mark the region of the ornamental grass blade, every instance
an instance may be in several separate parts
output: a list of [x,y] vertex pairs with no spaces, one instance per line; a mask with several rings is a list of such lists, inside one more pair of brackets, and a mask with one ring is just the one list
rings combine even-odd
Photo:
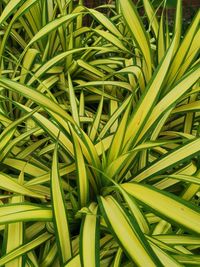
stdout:
[[92,9],[87,9],[95,19],[101,23],[107,30],[115,35],[120,39],[121,38],[123,38],[123,36],[113,22],[102,13],[96,10]]
[[85,164],[83,153],[81,149],[81,147],[76,136],[73,130],[71,126],[71,132],[73,139],[74,149],[75,155],[75,159],[77,174],[78,193],[79,199],[79,203],[80,207],[85,207],[88,203],[90,195],[89,188],[89,183],[87,170]]
[[18,126],[23,122],[25,121],[30,117],[36,112],[37,108],[33,110],[30,113],[26,114],[20,118],[14,121],[8,125],[0,135],[0,150],[2,154],[0,157],[1,161],[4,156],[2,152],[4,148],[8,145],[9,141],[11,140],[14,135],[14,134],[16,131],[17,126]]
[[27,48],[29,47],[35,42],[39,40],[49,33],[56,29],[65,23],[74,19],[79,14],[66,14],[68,15],[61,16],[61,17],[54,20],[50,22],[46,25],[33,37],[29,43],[28,42]]
[[[77,86],[77,88],[87,87],[96,86],[108,86],[106,85],[111,86],[117,86],[122,88],[127,89],[127,90],[132,92],[132,89],[129,83],[120,81],[93,81],[91,82],[87,82]],[[116,100],[115,98],[114,100]]]
[[174,258],[178,261],[184,265],[181,266],[189,266],[194,265],[192,266],[196,265],[196,266],[200,265],[200,256],[198,255],[174,255]]
[[195,35],[191,44],[185,60],[183,63],[182,65],[181,63],[180,69],[176,78],[176,80],[182,79],[181,78],[187,71],[190,67],[192,63],[197,56],[197,63],[199,62],[198,59],[199,46],[200,32],[200,28],[197,33]]
[[166,218],[170,221],[175,223],[186,229],[193,232],[200,233],[200,209],[197,207],[186,201],[181,199],[181,198],[174,195],[157,189],[151,186],[144,185],[136,183],[126,183],[121,185],[124,190],[131,195],[141,202],[155,213],[162,217]]
[[176,40],[176,44],[174,50],[174,54],[176,53],[179,47],[180,42],[181,40],[182,24],[182,0],[177,0],[176,11],[176,16],[174,28],[174,35]]
[[[166,141],[151,142],[147,142],[139,145],[130,151],[126,153],[120,154],[117,158],[112,160],[105,170],[104,173],[110,178],[117,177],[117,176],[124,166],[126,167],[127,163],[129,165],[130,163],[136,156],[139,151],[145,152],[146,150],[151,148],[158,147],[161,145],[168,144],[169,142],[165,140]],[[118,147],[118,145],[116,145],[116,150]],[[120,128],[119,128],[120,130],[122,129]],[[117,149],[116,152],[117,154]]]
[[102,97],[99,104],[96,115],[91,128],[89,135],[90,139],[93,141],[95,140],[97,133],[98,135],[99,124],[100,126],[101,117],[103,109],[104,98]]
[[[9,23],[3,38],[0,48],[0,59],[1,59],[3,54],[6,47],[7,41],[9,36],[12,31],[12,28],[16,20],[20,19],[23,14],[30,9],[32,5],[36,3],[39,0],[35,0],[19,1],[18,0],[14,2],[12,1],[10,1],[5,8],[0,18],[0,21],[1,21],[1,19],[5,20],[6,16],[5,15],[6,13],[9,14],[8,16],[13,13],[12,12],[11,10],[13,7],[13,9],[17,8],[18,5],[22,3],[22,4],[18,10],[16,12],[12,18],[11,22]],[[2,21],[0,23],[1,26]],[[23,38],[22,41],[24,42]],[[26,47],[26,42],[25,45]]]
[[73,257],[70,261],[65,264],[64,267],[81,267],[81,263],[79,254],[77,254],[77,255]]
[[121,188],[123,187],[118,187],[118,189],[121,193],[124,199],[127,204],[130,211],[137,222],[142,232],[142,233],[149,234],[150,229],[147,220],[141,210],[138,204],[133,197],[130,196],[126,191]]
[[13,14],[14,10],[17,9],[18,6],[24,2],[24,0],[15,0],[17,1],[12,2],[14,1],[9,1],[5,8],[4,9],[0,17],[0,25],[3,24],[6,19]]
[[126,109],[126,110],[116,131],[113,137],[111,145],[108,151],[108,156],[107,163],[108,165],[112,163],[113,161],[117,159],[119,155],[122,150],[123,146],[124,138],[126,132],[128,121],[130,115],[130,111],[132,104],[131,102],[130,102]]
[[158,41],[157,39],[158,45],[157,43],[158,47],[158,63],[160,63],[162,59],[165,54],[166,49],[165,46],[165,38],[164,34],[165,36],[164,27],[164,16],[163,11],[162,13],[159,26],[158,37]]
[[55,258],[57,255],[57,246],[56,241],[51,247],[43,260],[42,262],[41,260],[40,266],[43,267],[52,266],[53,262],[54,262]]
[[32,176],[38,176],[43,175],[47,173],[47,171],[40,167],[42,166],[38,166],[35,164],[27,163],[27,161],[25,160],[21,160],[7,157],[7,158],[4,159],[3,163],[8,166],[12,169],[19,170],[21,173],[22,169],[25,174],[27,174],[26,173]]
[[101,30],[99,30],[95,29],[94,32],[96,33],[103,38],[104,38],[110,42],[115,46],[119,48],[122,52],[130,53],[130,51],[124,46],[123,42],[119,40],[119,38],[108,32]]
[[163,266],[178,267],[184,267],[184,265],[180,264],[177,260],[173,258],[174,257],[170,255],[164,251],[159,247],[157,246],[152,242],[150,244],[152,248],[155,253],[159,258],[163,265]]
[[144,4],[145,11],[147,15],[150,25],[152,28],[155,38],[157,39],[159,26],[158,21],[156,14],[156,10],[155,12],[153,5],[152,6],[151,1],[147,0],[143,0],[143,4]]
[[38,92],[32,88],[18,83],[14,81],[4,78],[0,78],[0,82],[1,86],[3,86],[8,89],[21,94],[22,95],[35,102],[42,107],[47,108],[52,111],[56,113],[66,119],[66,118],[73,123],[74,122],[71,116],[65,111],[57,104],[51,100],[51,99],[39,92]]
[[[188,182],[191,184],[193,184],[200,185],[200,178],[194,175],[195,176],[190,175],[180,174],[172,174],[170,175],[166,175],[166,177],[170,179],[174,179],[179,181]],[[165,178],[165,176],[159,176],[159,178],[162,177],[160,178]]]
[[182,162],[186,162],[185,161],[199,153],[200,139],[200,138],[197,138],[197,139],[189,141],[188,143],[181,146],[157,161],[137,175],[135,176],[134,181],[136,182],[140,182],[145,180],[162,172],[167,169],[169,169],[176,165],[176,166]]
[[128,214],[116,200],[112,196],[108,196],[105,198],[99,196],[99,201],[100,209],[106,222],[108,226],[110,231],[111,231],[118,241],[120,245],[131,260],[140,266],[162,266],[160,262],[153,252],[143,234],[134,219],[133,222],[133,217],[129,218]]
[[80,126],[79,117],[77,105],[77,101],[74,90],[71,78],[69,72],[68,74],[68,80],[69,92],[69,96],[71,108],[72,116],[77,125]]
[[0,259],[0,266],[3,266],[8,262],[32,250],[43,243],[50,239],[53,236],[50,233],[46,232],[45,232],[31,241],[21,246],[20,246],[16,249],[15,250],[8,253],[2,257]]
[[[61,61],[68,57],[68,56],[73,54],[76,53],[86,50],[90,50],[93,48],[76,48],[78,49],[74,49],[60,53],[57,55],[53,57],[49,60],[43,64],[41,66],[34,74],[34,76],[28,81],[27,85],[30,85],[37,80],[38,80],[39,77],[45,74],[46,74],[46,72]],[[99,49],[95,47],[95,49]]]
[[30,49],[32,48],[28,49],[24,57],[22,67],[20,81],[20,83],[25,83],[27,77],[29,72],[31,70],[32,64],[33,66],[35,59],[36,61],[36,58],[39,53],[40,52],[36,49]]
[[172,54],[174,50],[174,46],[175,44],[174,39],[170,47],[161,63],[159,65],[153,76],[147,86],[146,89],[143,94],[137,108],[130,119],[127,129],[124,142],[127,143],[125,149],[126,150],[128,149],[130,145],[134,145],[134,142],[141,131],[146,122],[147,119],[156,103],[156,99],[157,99],[161,92],[163,82],[167,73],[167,71],[170,65]]
[[[58,139],[59,143],[66,152],[68,154],[72,156],[74,155],[73,145],[71,141],[66,134],[65,134],[61,132],[59,127],[48,119],[41,115],[40,113],[36,112],[33,114],[33,118],[42,129],[46,132],[56,141],[58,137]],[[14,103],[17,104],[23,110],[31,112],[29,111],[33,110],[21,104]],[[55,120],[59,122],[59,120],[61,121],[61,120],[60,116],[55,117],[56,114],[52,112],[50,113],[54,118]],[[65,123],[66,125],[66,120]],[[61,124],[63,127],[62,123]]]
[[16,222],[31,221],[52,221],[52,213],[51,208],[43,206],[30,204],[26,204],[22,203],[24,204],[6,204],[0,207],[0,225],[10,223]]
[[67,210],[65,206],[65,202],[63,192],[62,186],[59,173],[58,162],[58,145],[56,145],[54,150],[52,166],[51,177],[51,190],[52,198],[53,216],[53,220],[56,233],[56,239],[60,255],[60,259],[62,263],[66,262],[68,260],[72,257],[71,243],[70,236],[69,226],[67,214]]
[[36,198],[39,198],[44,199],[44,196],[41,195],[36,193],[31,190],[30,190],[24,186],[20,184],[11,177],[3,173],[0,173],[0,188],[5,190],[9,192],[12,192],[28,196]]
[[[172,84],[176,79],[178,72],[179,69],[182,65],[188,53],[190,47],[196,34],[198,27],[199,27],[200,11],[198,11],[188,30],[177,51],[176,55],[175,55],[171,64],[170,67],[167,77],[168,77],[168,86]],[[193,54],[194,58],[198,50]]]
[[188,104],[180,106],[176,108],[172,111],[172,114],[183,113],[191,112],[195,112],[200,110],[200,101],[194,101],[196,102],[192,102]]
[[144,64],[146,65],[147,71],[146,79],[149,81],[151,77],[152,73],[151,66],[152,68],[152,63],[150,45],[146,32],[140,18],[138,13],[134,5],[131,0],[123,1],[125,0],[119,0],[119,2],[124,21],[126,22],[126,24],[130,31],[135,41],[142,53],[145,60]]
[[80,240],[80,250],[81,266],[86,267],[94,267],[92,266],[99,267],[100,265],[100,259],[99,246],[100,248],[99,237],[100,233],[99,232],[99,218],[97,213],[98,207],[96,203],[91,203],[89,207],[88,208],[88,212],[85,216],[82,222]]
[[[24,227],[22,222],[15,222],[17,223],[12,223],[7,225],[7,230],[6,254],[7,254],[10,252],[23,244],[24,236]],[[18,257],[11,261],[6,264],[5,263],[5,267],[14,267],[12,266],[21,267],[22,265],[22,257]],[[11,199],[10,203],[12,204],[17,203],[23,203],[24,199],[24,197],[22,196],[13,196]],[[19,184],[23,184],[24,179],[24,175],[22,171],[18,179]]]
[[122,262],[123,252],[123,251],[120,247],[117,251],[115,258],[113,262],[113,267],[120,267]]
[[179,81],[171,90],[171,91],[162,98],[154,108],[151,113],[142,130],[136,142],[137,143],[144,137],[147,132],[151,130],[156,121],[157,121],[163,117],[167,111],[169,112],[181,97],[191,88],[193,84],[198,81],[200,74],[200,70],[199,66],[196,66],[184,76]]
[[106,134],[110,128],[113,124],[118,118],[122,113],[123,112],[125,111],[130,102],[132,98],[132,96],[129,96],[122,104],[113,114],[109,119],[105,126],[103,128],[98,137],[98,140],[101,140]]
[[128,66],[116,72],[119,73],[126,73],[134,75],[137,78],[138,82],[138,83],[142,92],[144,91],[145,87],[145,81],[143,72],[141,68],[137,66]]
[[103,78],[104,76],[104,74],[99,70],[93,66],[94,65],[89,64],[83,60],[79,59],[78,61],[77,59],[77,64],[84,69],[90,72],[90,74],[92,73],[96,75],[98,77],[99,77]]
[[17,158],[20,159],[24,159],[34,153],[39,147],[45,143],[47,143],[49,140],[48,136],[47,138],[44,138],[34,143],[19,153],[17,154]]
[[199,236],[195,236],[189,235],[191,236],[185,235],[172,235],[168,234],[170,235],[156,235],[155,238],[167,244],[172,245],[199,245],[200,241],[200,237]]

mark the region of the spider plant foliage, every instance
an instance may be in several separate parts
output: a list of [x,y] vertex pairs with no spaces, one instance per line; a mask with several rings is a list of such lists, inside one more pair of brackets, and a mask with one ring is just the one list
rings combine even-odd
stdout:
[[200,34],[199,26],[200,12],[197,13],[187,31],[182,32],[182,0],[177,0],[174,28],[170,28],[165,10],[156,9],[149,0],[140,1],[137,5],[130,0],[117,0],[92,10],[84,6],[84,1],[60,0],[1,0],[0,5],[0,266],[10,267],[33,266],[97,267],[162,266],[170,267],[191,266],[200,266],[200,204],[200,116],[199,83],[200,71],[198,58]]

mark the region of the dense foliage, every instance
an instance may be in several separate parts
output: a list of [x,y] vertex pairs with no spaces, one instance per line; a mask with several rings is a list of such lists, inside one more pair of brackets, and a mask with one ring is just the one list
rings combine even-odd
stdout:
[[76,6],[72,0],[2,0],[0,6],[0,266],[12,267],[29,266],[101,267],[162,266],[200,266],[200,210],[199,206],[200,186],[200,119],[199,81],[200,71],[198,58],[200,34],[199,24],[200,12],[197,13],[186,32],[182,32],[182,0],[177,1],[173,31],[169,27],[165,12],[158,13],[148,0],[143,0],[143,8],[138,10],[131,0],[118,0],[113,4],[105,5],[96,9],[88,9],[81,0]]

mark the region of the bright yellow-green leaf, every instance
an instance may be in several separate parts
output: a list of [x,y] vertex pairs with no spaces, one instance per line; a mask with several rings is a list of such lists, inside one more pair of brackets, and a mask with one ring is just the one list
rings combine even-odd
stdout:
[[58,114],[62,116],[66,119],[66,117],[69,121],[73,122],[73,120],[69,114],[65,111],[58,105],[52,101],[47,97],[31,88],[8,79],[4,78],[0,78],[0,84],[13,91],[19,93],[37,103],[43,107],[48,108]]
[[96,267],[100,266],[100,262],[99,247],[100,246],[99,239],[99,223],[98,225],[99,219],[97,213],[98,205],[97,207],[96,203],[91,203],[89,207],[87,208],[89,209],[91,213],[86,214],[84,219],[82,225],[80,244],[80,249],[81,249],[80,253],[82,265],[84,267],[91,267],[95,266]]
[[147,0],[143,0],[143,2],[146,14],[147,14],[149,21],[150,24],[153,30],[155,36],[157,39],[158,33],[158,29],[159,27],[157,17],[155,13],[157,12],[154,9],[152,3],[151,5],[151,1]]
[[81,267],[80,257],[79,254],[75,256],[66,264],[65,263],[65,267]]
[[177,167],[178,163],[185,161],[190,157],[194,156],[195,154],[199,153],[200,138],[188,142],[186,145],[181,146],[180,148],[176,149],[171,153],[165,156],[140,173],[134,178],[134,181],[139,182],[150,177],[159,173],[167,168],[170,168],[175,165],[176,165]]
[[160,92],[162,84],[163,81],[167,72],[171,59],[175,44],[173,39],[173,41],[169,49],[160,65],[159,65],[152,78],[145,90],[144,93],[144,97],[142,97],[139,103],[137,108],[130,119],[129,125],[128,125],[125,137],[125,142],[128,142],[126,150],[129,147],[137,137],[143,128],[146,121],[149,116],[151,111],[155,104],[155,100],[158,96]]
[[128,107],[127,107],[122,119],[118,127],[117,131],[116,131],[112,140],[111,146],[110,146],[108,155],[107,164],[109,164],[113,162],[118,156],[122,150],[123,146],[124,137],[126,132],[127,124],[130,113],[130,109],[132,104],[131,101]]
[[96,114],[96,116],[93,122],[90,133],[89,135],[91,140],[94,141],[97,134],[98,134],[98,130],[101,118],[103,106],[104,100],[102,96],[100,103],[99,102],[99,106]]
[[[13,136],[15,132],[17,126],[25,120],[29,118],[29,117],[33,115],[33,114],[36,110],[35,109],[31,112],[27,114],[26,114],[17,120],[8,125],[0,135],[0,150],[3,150],[5,146],[9,143],[10,140]],[[3,154],[1,157],[2,160],[3,156]]]
[[107,40],[120,49],[125,52],[128,52],[129,54],[129,50],[124,46],[123,42],[118,39],[120,38],[118,38],[112,34],[108,32],[101,30],[96,30],[95,28],[94,32],[96,33]]
[[[35,4],[38,0],[31,0],[23,1],[17,0],[15,1],[9,1],[9,3],[7,4],[5,9],[4,9],[0,18],[0,24],[1,24],[6,20],[8,16],[10,16],[15,9],[16,8],[21,4],[22,4],[16,12],[12,18],[11,22],[9,23],[3,38],[0,48],[0,59],[5,49],[7,40],[9,36],[13,31],[12,29],[13,25],[18,18],[20,20],[22,15],[27,11],[29,10],[31,6]],[[24,38],[23,40],[20,36],[19,34],[18,39],[21,38],[20,41],[21,42],[23,42],[26,47],[26,42],[24,42]],[[15,32],[15,33],[17,37],[17,32]]]
[[109,119],[108,121],[102,130],[99,135],[98,140],[101,140],[113,124],[125,109],[126,109],[132,98],[130,95],[122,104]]
[[53,215],[54,227],[55,227],[57,235],[56,236],[57,240],[57,244],[60,251],[61,260],[63,263],[70,259],[72,255],[71,246],[70,234],[68,222],[67,211],[65,205],[64,197],[63,194],[62,185],[60,179],[59,171],[58,166],[58,149],[56,144],[53,157],[51,176],[51,191],[52,195]]
[[83,207],[87,205],[88,204],[89,196],[89,184],[87,170],[85,164],[83,153],[81,149],[80,145],[75,134],[74,135],[74,131],[71,126],[71,132],[73,139],[75,155],[75,159],[78,179],[77,180],[78,185],[79,199],[80,207]]
[[[127,191],[127,192],[147,206],[151,208],[155,213],[160,215],[180,225],[185,228],[200,234],[200,210],[196,207],[183,200],[179,197],[175,197],[174,195],[165,193],[151,186],[142,185],[137,183],[126,183],[121,185],[123,189]],[[190,218],[190,220],[187,219]]]
[[119,38],[123,38],[122,34],[120,32],[113,22],[102,13],[96,10],[92,9],[88,9],[88,10],[91,14],[91,15],[95,17],[95,19],[99,21],[102,25],[112,33],[118,37]]
[[9,1],[5,8],[4,9],[0,17],[0,24],[1,24],[13,13],[16,8],[17,10],[17,7],[25,1],[21,0],[17,0],[15,1]]
[[[8,224],[7,229],[7,234],[6,253],[8,253],[15,249],[23,244],[23,238],[24,234],[23,223],[21,222],[18,222],[14,223]],[[10,267],[14,266],[19,267],[22,265],[22,257],[19,257],[9,262],[4,266],[6,267]],[[24,201],[24,197],[22,196],[13,196],[10,203],[21,203]],[[22,172],[19,177],[18,180],[19,184],[23,184],[24,176],[23,172]]]
[[162,11],[162,15],[160,21],[158,35],[158,62],[160,63],[162,59],[165,54],[165,38],[164,33],[165,35],[164,30],[164,15]]
[[0,188],[1,188],[9,192],[13,192],[32,197],[39,198],[43,198],[45,197],[32,191],[15,181],[10,177],[7,175],[3,173],[0,173]]
[[161,266],[161,265],[157,258],[151,250],[142,233],[139,229],[136,224],[132,222],[120,205],[116,201],[112,196],[108,196],[105,198],[101,197],[99,198],[100,206],[102,212],[105,220],[112,230],[113,233],[116,237],[119,243],[127,254],[133,261],[141,266],[146,266],[144,265],[153,266]]
[[63,24],[69,21],[74,19],[77,15],[78,14],[67,14],[69,15],[62,16],[59,18],[52,21],[48,24],[43,27],[31,40],[28,45],[29,48],[33,43],[42,38],[46,35],[52,31],[56,29]]
[[80,59],[78,61],[77,59],[77,64],[84,69],[90,71],[88,72],[93,73],[98,76],[102,78],[104,77],[104,76],[103,72],[102,72],[90,64],[89,64],[86,62]]
[[177,102],[179,98],[187,92],[195,82],[199,79],[200,73],[200,69],[197,65],[197,67],[189,72],[173,87],[169,93],[165,95],[155,107],[150,115],[150,116],[146,122],[138,138],[137,143],[142,138],[149,129],[151,129],[152,125],[161,117],[164,112],[170,110],[170,107],[173,107],[173,104]]
[[147,70],[147,79],[148,81],[151,77],[151,70],[152,64],[150,47],[148,38],[145,30],[137,11],[134,5],[131,0],[123,1],[125,0],[121,0],[119,1],[123,17],[126,23],[126,24],[135,40],[144,57]]
[[70,105],[71,103],[72,116],[77,125],[80,126],[78,111],[77,105],[77,101],[74,90],[71,78],[69,72],[68,74],[68,79],[69,91]]
[[177,261],[171,256],[154,244],[152,243],[151,242],[151,246],[156,255],[158,256],[163,265],[163,266],[178,267],[182,267],[184,266]]
[[47,171],[42,168],[41,167],[34,164],[28,163],[27,161],[23,160],[16,159],[7,157],[7,158],[4,159],[3,163],[10,167],[20,171],[24,170],[23,171],[23,172],[29,174],[33,176],[38,176],[43,175],[47,173]]
[[8,205],[0,206],[0,224],[12,223],[14,222],[33,221],[51,221],[52,219],[52,212],[50,208],[42,207],[36,205],[26,204],[11,204],[13,205]]
[[20,81],[20,83],[24,83],[26,79],[28,72],[29,72],[32,65],[33,64],[36,57],[39,53],[39,51],[35,49],[28,49],[24,57],[22,67]]
[[188,52],[194,37],[198,28],[199,24],[200,15],[200,11],[198,11],[194,19],[182,42],[171,64],[168,74],[169,79],[168,82],[172,83],[175,79],[178,71],[180,67],[183,63]]
[[33,240],[23,245],[18,247],[18,248],[2,257],[1,257],[0,261],[0,265],[2,266],[8,262],[14,259],[19,256],[24,254],[38,246],[46,241],[52,237],[52,235],[47,232],[45,232]]

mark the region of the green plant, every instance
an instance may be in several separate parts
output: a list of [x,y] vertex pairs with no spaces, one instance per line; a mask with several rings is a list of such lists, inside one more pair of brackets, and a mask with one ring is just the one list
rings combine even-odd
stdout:
[[[200,182],[199,155],[200,140],[199,135],[199,64],[198,51],[200,11],[198,12],[186,33],[182,33],[181,0],[177,1],[174,32],[169,32],[164,14],[158,20],[155,10],[148,0],[143,1],[145,12],[145,21],[149,21],[147,27],[130,0],[117,0],[115,6],[110,4],[104,6],[109,17],[97,10],[85,8],[81,0],[77,6],[70,0],[49,0],[5,1],[0,2],[0,63],[0,120],[1,124],[0,141],[1,154],[0,192],[0,266],[64,266],[68,267],[129,266],[200,266],[199,248],[200,218],[198,203]],[[93,20],[88,27],[84,22],[86,16],[90,16]]]

